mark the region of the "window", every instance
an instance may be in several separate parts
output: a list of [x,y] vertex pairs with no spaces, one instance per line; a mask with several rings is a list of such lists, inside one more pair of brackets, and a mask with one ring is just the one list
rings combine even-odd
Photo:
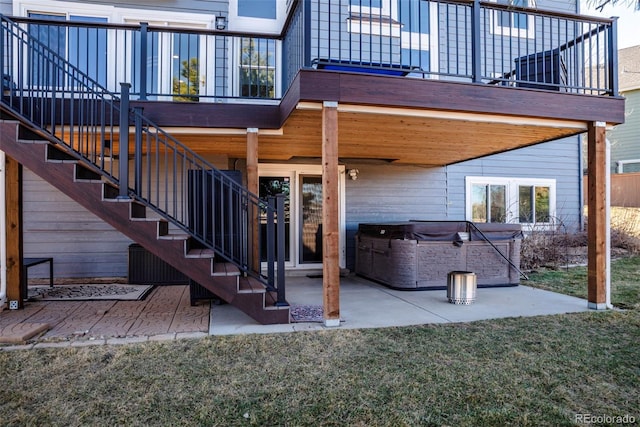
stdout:
[[545,223],[550,222],[550,188],[547,186],[519,185],[519,223]]
[[399,37],[401,28],[400,23],[396,20],[398,11],[396,2],[391,0],[349,0],[349,9],[350,15],[347,21],[347,31],[355,33]]
[[506,223],[506,185],[472,184],[471,191],[472,217],[472,221],[477,222]]
[[274,98],[276,95],[276,41],[271,39],[245,38],[240,39],[239,92],[241,97],[254,98]]
[[536,224],[551,224],[555,215],[555,180],[551,179],[507,178],[480,177],[467,177],[466,181],[467,207],[467,219],[471,221],[476,222]]
[[173,40],[172,47],[172,93],[175,94],[174,101],[198,101],[198,96],[200,89],[200,83],[201,79],[199,61],[199,36],[194,34],[177,33],[172,35]]
[[380,14],[390,16],[390,0],[349,0],[350,11],[354,12],[367,13],[378,15]]
[[382,0],[350,0],[350,4],[351,6],[368,7],[381,8],[382,6]]
[[[207,51],[213,47],[202,35],[179,32],[171,32],[172,27],[203,29],[207,27],[199,23],[187,23],[179,21],[154,21],[148,20],[148,25],[154,27],[164,27],[165,31],[149,31],[147,37],[147,55],[146,62],[138,60],[141,47],[140,33],[136,33],[132,41],[132,48],[133,59],[127,63],[133,84],[133,91],[140,90],[140,67],[146,67],[146,88],[147,99],[154,100],[167,100],[191,102],[196,102],[200,100],[199,95],[210,95],[214,85],[208,83],[214,80],[212,76],[214,63],[214,59],[207,56]],[[140,24],[139,19],[125,19],[126,23]],[[174,96],[160,96],[170,93]]]
[[[84,73],[90,76],[100,84],[105,86],[107,79],[106,73],[107,49],[107,29],[68,26],[59,26],[51,24],[29,24],[29,34],[35,37],[57,55],[64,59]],[[29,77],[32,85],[44,87],[59,86],[64,78],[62,68],[54,72],[43,69],[44,64],[35,55],[49,55],[45,52],[32,52],[29,59],[30,68]],[[101,23],[107,22],[107,18],[76,15],[69,15],[29,12],[29,17],[41,19],[65,21],[97,22]]]
[[[400,1],[398,4],[398,15],[400,20],[401,30],[400,34],[401,44],[401,65],[414,67],[427,72],[430,68],[431,49],[430,42],[430,2],[412,0],[414,1]],[[416,74],[419,78],[423,74]]]
[[403,32],[416,33],[429,33],[429,2],[421,1],[413,1],[400,1],[398,5],[398,11],[399,19],[403,27]]
[[280,34],[286,19],[288,8],[291,8],[291,2],[283,0],[229,0],[228,5],[228,30],[238,32]]
[[[533,38],[534,34],[533,28],[534,26],[534,17],[525,13],[506,10],[501,10],[492,12],[491,18],[493,33],[497,35],[501,35],[510,37]],[[499,4],[518,7],[527,7],[531,6],[531,0],[490,0]]]
[[238,16],[268,19],[276,19],[277,11],[276,4],[276,0],[238,0],[237,12]]

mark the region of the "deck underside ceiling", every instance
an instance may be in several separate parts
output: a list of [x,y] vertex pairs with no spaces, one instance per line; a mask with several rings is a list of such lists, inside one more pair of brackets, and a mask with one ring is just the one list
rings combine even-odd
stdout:
[[[585,132],[587,124],[582,122],[511,117],[492,115],[378,107],[365,107],[341,104],[338,109],[339,131],[339,158],[381,160],[396,163],[440,166],[472,159]],[[261,161],[273,160],[284,161],[296,158],[320,158],[322,147],[321,103],[299,103],[280,130],[259,130],[259,157]],[[246,135],[243,129],[217,129],[209,131],[191,132],[187,129],[174,129],[175,136],[196,151],[205,155],[225,155],[243,159],[246,155]]]

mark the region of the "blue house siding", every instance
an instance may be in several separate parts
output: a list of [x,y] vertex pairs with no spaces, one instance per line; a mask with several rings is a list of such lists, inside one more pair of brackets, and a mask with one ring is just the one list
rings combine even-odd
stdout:
[[472,176],[547,179],[556,179],[556,214],[570,232],[578,230],[581,222],[580,164],[579,160],[580,140],[577,136],[444,167],[421,168],[416,166],[347,164],[347,169],[356,168],[361,172],[357,181],[346,180],[346,258],[347,268],[353,268],[355,263],[355,236],[359,223],[405,221],[413,219],[430,220],[465,220],[465,177]]
[[[621,94],[626,97],[625,108],[625,123],[615,127],[609,132],[608,137],[611,143],[611,168],[614,173],[616,170],[616,162],[619,161],[640,159],[640,89],[635,89]],[[630,163],[624,165],[623,172],[640,172],[640,163]]]
[[[350,21],[349,2],[344,0],[343,5],[312,2],[311,7],[312,24],[311,33],[311,59],[327,59],[360,62],[387,63],[399,64],[400,60],[400,38],[371,34],[365,31],[360,31],[368,24],[364,22]],[[352,22],[352,31],[348,31],[348,22]],[[388,25],[384,24],[384,30],[388,30]],[[375,31],[380,28],[374,27]]]
[[500,177],[511,178],[556,179],[556,216],[567,227],[568,231],[575,231],[580,228],[581,220],[581,199],[580,142],[579,137],[571,137],[534,146],[453,165],[447,167],[448,183],[448,197],[449,214],[452,219],[464,219],[466,206],[465,191],[465,177],[470,176]]
[[70,2],[79,3],[85,3],[106,4],[125,8],[148,9],[166,11],[197,13],[205,13],[228,12],[228,1],[204,0],[186,0],[160,1],[154,0],[137,0],[133,1],[129,0],[112,0],[95,2],[79,0],[70,0]]
[[[472,176],[528,178],[552,178],[557,181],[556,196],[557,216],[574,230],[579,227],[581,218],[580,143],[575,137],[445,167],[424,167],[371,163],[347,163],[347,169],[356,168],[361,172],[356,182],[347,178],[345,199],[346,223],[346,265],[353,269],[355,256],[355,235],[359,223],[416,220],[465,220],[465,177]],[[401,59],[400,41],[397,37],[371,36],[347,31],[348,2],[343,0],[343,8],[311,2],[314,26],[311,31],[312,41],[312,58],[342,59],[367,62],[398,63]],[[56,250],[55,240],[50,236],[58,231],[57,224],[37,215],[36,202],[42,193],[26,191],[25,213],[29,237],[25,241],[25,256],[43,256]],[[135,3],[113,0],[95,3],[166,11],[218,13],[228,11],[228,1],[185,0],[162,2],[149,0]],[[83,275],[125,275],[125,250],[130,241],[121,235],[111,241],[119,250],[108,263],[104,257],[98,264],[94,255],[86,263],[87,268],[95,264],[96,271],[82,270]],[[69,248],[86,237],[88,229],[94,229],[93,218],[79,220],[88,227],[77,227],[75,237],[72,229],[67,230]],[[575,2],[543,0],[536,5],[541,9],[552,9],[572,12],[576,10]],[[228,47],[222,41],[215,47],[216,68],[225,70],[229,67],[225,60]],[[439,46],[441,66],[455,62],[462,52]],[[73,261],[92,251],[85,246],[76,246],[80,250],[70,251],[65,261],[69,267],[68,274],[72,274]],[[217,94],[230,94],[226,73],[216,73],[215,90]],[[53,217],[77,210],[64,202],[50,206]],[[451,18],[444,15],[444,7],[439,16],[439,31],[454,31]],[[456,73],[467,74],[469,64],[457,64]],[[37,177],[31,177],[30,185],[34,188],[42,184]],[[363,52],[355,59],[350,53],[354,47]],[[0,8],[11,8],[11,3],[0,1]],[[341,49],[338,57],[333,56],[337,46]],[[494,56],[488,54],[486,59],[491,61]],[[511,56],[507,61],[512,64]]]
[[414,166],[355,164],[349,163],[346,169],[357,168],[360,172],[357,180],[353,181],[347,178],[346,185],[346,260],[347,268],[354,269],[355,259],[355,236],[359,223],[398,221],[406,221],[412,219],[447,219],[447,196],[446,169],[441,167],[431,168],[423,168]]

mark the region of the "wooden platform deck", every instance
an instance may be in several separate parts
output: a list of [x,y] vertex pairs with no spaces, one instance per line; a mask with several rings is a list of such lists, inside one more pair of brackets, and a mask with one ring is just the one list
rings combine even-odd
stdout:
[[160,335],[199,332],[207,333],[209,329],[210,305],[208,301],[201,301],[195,306],[190,305],[188,286],[157,286],[143,301],[42,301],[28,302],[23,310],[6,310],[0,313],[0,343],[4,334],[8,336],[22,329],[21,325],[48,324],[47,331],[36,336],[39,341],[93,340],[126,337],[151,337]]

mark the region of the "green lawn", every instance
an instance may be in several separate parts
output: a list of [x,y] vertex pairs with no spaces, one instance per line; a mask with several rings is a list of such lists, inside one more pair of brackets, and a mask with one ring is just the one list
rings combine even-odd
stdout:
[[[631,308],[640,309],[640,256],[635,256],[612,261],[611,276],[611,301],[614,306],[621,308]],[[587,267],[575,267],[569,269],[547,270],[542,269],[529,274],[529,281],[521,282],[527,285],[585,298],[587,297]]]
[[[542,426],[575,425],[576,417],[631,417],[640,423],[640,309],[586,313],[507,319],[459,324],[360,330],[332,330],[324,332],[237,336],[113,346],[0,352],[0,425],[203,425],[374,426],[431,425],[454,426]],[[637,274],[640,259],[616,262],[614,297],[629,307],[638,307]],[[586,287],[577,270],[566,272],[546,272],[534,276],[538,285],[553,283],[564,289]]]

